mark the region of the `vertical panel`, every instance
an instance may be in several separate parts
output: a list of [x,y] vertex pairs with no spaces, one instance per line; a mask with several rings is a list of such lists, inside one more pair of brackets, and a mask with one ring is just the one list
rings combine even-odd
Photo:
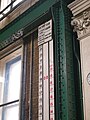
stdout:
[[43,73],[42,66],[42,62],[43,52],[42,54],[43,50],[43,47],[41,46],[39,46],[39,94],[38,107],[38,114],[39,120],[42,120],[43,113],[42,108],[43,100],[43,96],[42,92],[43,90],[42,86],[43,82],[43,75],[42,71]]
[[38,119],[38,83],[39,73],[38,75],[39,71],[39,53],[38,42],[37,38],[37,34],[36,30],[33,34],[32,39],[33,44],[32,48],[33,46],[32,55],[33,59],[32,60],[32,74],[31,85],[32,83],[31,92],[31,118],[29,119],[36,120]]
[[54,120],[55,118],[54,119],[55,115],[54,107],[55,109],[54,98],[54,67],[53,54],[53,40],[49,42],[49,61],[50,65],[49,68],[50,74],[49,72],[50,76],[49,74],[50,78],[50,83],[49,81],[50,87],[50,120]]
[[43,120],[49,120],[49,86],[48,73],[48,43],[47,43],[43,45]]
[[40,92],[39,97],[39,105],[40,103],[39,108],[39,120],[54,120],[55,115],[53,114],[55,113],[54,108],[55,107],[54,104],[54,74],[53,57],[53,48],[52,31],[52,20],[51,20],[47,21],[47,22],[43,24],[38,27],[38,37],[39,53],[39,94]]

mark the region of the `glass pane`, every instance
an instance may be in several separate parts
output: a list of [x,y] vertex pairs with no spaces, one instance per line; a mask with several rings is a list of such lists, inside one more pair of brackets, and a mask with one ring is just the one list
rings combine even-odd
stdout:
[[24,0],[16,0],[16,2],[14,2],[13,7],[14,7],[19,3]]
[[[1,99],[2,89],[2,83],[0,81],[0,101],[1,103]],[[0,78],[1,78],[1,77],[0,76]]]
[[[20,89],[20,84],[21,68],[21,49],[18,49],[18,50],[1,59],[0,62],[0,105],[4,104],[5,103],[14,101],[18,99],[19,99]],[[10,105],[0,107],[0,120],[18,120],[19,108],[19,102],[15,103],[14,103]]]
[[4,120],[18,120],[19,118],[19,105],[17,104],[12,104],[14,105],[10,105],[6,107],[4,107],[3,112],[3,117],[2,115],[3,119]]
[[2,107],[0,107],[0,120],[2,120]]
[[5,91],[6,100],[3,100],[7,102],[19,99],[20,89],[20,83],[21,69],[21,60],[15,62],[14,60],[14,63],[9,66],[11,67],[8,67],[7,72],[10,74],[6,75],[7,82],[6,80],[6,84],[5,88],[6,86]]
[[9,12],[10,11],[10,7],[8,7],[3,13],[5,14]]
[[[11,1],[12,0],[1,0],[1,10],[2,10],[8,6],[6,5],[9,5]],[[10,10],[10,6],[9,8],[5,10],[4,14],[8,12]]]
[[0,14],[0,18],[4,17],[2,16],[4,15]]

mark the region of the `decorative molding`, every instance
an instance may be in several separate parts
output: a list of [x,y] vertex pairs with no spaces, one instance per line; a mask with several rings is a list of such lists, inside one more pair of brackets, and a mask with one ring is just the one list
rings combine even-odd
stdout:
[[67,6],[69,7],[69,8],[72,12],[73,16],[73,20],[71,21],[71,25],[74,26],[74,31],[76,31],[78,36],[78,38],[79,40],[84,38],[90,35],[90,0],[76,0]]
[[84,37],[85,36],[90,33],[90,11],[84,11],[81,15],[81,17],[79,18],[74,18],[74,16],[72,22],[71,20],[71,25],[74,26],[74,32],[77,32],[78,36],[78,38]]
[[68,5],[68,7],[72,12],[73,16],[76,16],[84,11],[86,11],[89,7],[90,9],[90,0],[75,0],[75,1]]
[[20,29],[20,30],[12,35],[12,36],[5,40],[0,42],[0,50],[11,44],[19,39],[23,36],[23,29]]

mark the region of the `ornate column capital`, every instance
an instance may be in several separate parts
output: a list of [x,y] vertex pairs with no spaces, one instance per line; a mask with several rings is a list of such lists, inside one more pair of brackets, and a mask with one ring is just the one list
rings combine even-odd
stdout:
[[83,37],[85,37],[85,36],[90,34],[90,11],[85,11],[81,14],[80,18],[75,18],[74,16],[72,22],[71,20],[71,25],[74,26],[74,31],[77,32],[78,36],[79,39]]
[[73,15],[72,19],[71,24],[74,28],[74,31],[77,32],[78,38],[79,40],[85,37],[90,35],[90,1],[88,0],[77,0],[75,1],[69,5],[68,6],[72,12],[73,14]]

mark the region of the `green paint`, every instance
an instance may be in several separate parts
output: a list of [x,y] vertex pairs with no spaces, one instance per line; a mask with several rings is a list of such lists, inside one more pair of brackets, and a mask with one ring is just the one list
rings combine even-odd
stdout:
[[65,4],[65,2],[63,5],[62,0],[60,4],[60,2],[56,4],[57,5],[52,8],[52,12],[54,23],[54,29],[55,39],[54,43],[55,53],[55,68],[56,88],[56,120],[77,120],[76,116],[75,99],[74,79],[73,72],[73,63],[72,40],[72,32],[70,26],[70,19],[71,17]]
[[29,24],[33,23],[33,21],[35,21],[37,19],[47,11],[49,10],[52,5],[57,1],[55,0],[45,0],[44,3],[43,1],[41,5],[41,1],[36,4],[36,5],[32,7],[20,16],[14,21],[6,27],[6,29],[0,31],[0,41],[2,41],[6,39],[11,36],[11,35],[17,31],[22,28],[24,28]]
[[41,16],[43,15],[52,8],[52,16],[54,23],[54,34],[55,38],[54,42],[55,54],[55,70],[56,92],[56,115],[55,113],[56,119],[54,120],[77,120],[76,116],[75,99],[75,94],[73,70],[73,65],[72,40],[72,32],[70,26],[70,17],[71,19],[70,13],[67,8],[67,5],[64,0],[63,1],[65,2],[63,2],[59,0],[43,0],[43,2],[42,3],[41,0],[38,3],[29,9],[21,15],[15,20],[6,27],[4,29],[0,30],[0,40],[1,42],[7,39],[14,33],[18,31],[19,29],[24,28],[24,31],[29,25],[33,25],[34,21],[36,21],[38,18],[40,21]]

